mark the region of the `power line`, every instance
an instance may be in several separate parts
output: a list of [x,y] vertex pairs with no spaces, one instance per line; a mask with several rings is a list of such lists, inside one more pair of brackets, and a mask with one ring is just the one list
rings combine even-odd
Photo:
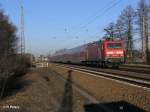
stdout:
[[[113,0],[108,3],[103,7],[98,10],[93,14],[86,19],[90,21],[90,19],[91,19],[96,16],[102,11],[104,10],[110,5],[116,2],[118,0]],[[76,25],[80,27],[81,28],[83,28],[79,26],[84,26],[83,25],[83,23],[78,24],[80,25]],[[75,32],[76,33],[79,31]],[[66,27],[65,28],[66,30]],[[86,30],[87,30],[87,29],[86,28]],[[66,31],[65,30],[65,32],[66,32]]]
[[[96,16],[98,15],[96,14],[98,14],[103,10],[105,10],[108,6],[109,5],[114,3],[115,2],[117,1],[113,0],[111,1],[102,8],[101,8],[93,14],[86,19],[85,21],[89,19],[91,19]],[[79,26],[82,26],[82,23],[80,23]]]
[[[122,0],[118,0],[120,1],[114,3],[107,8],[100,14],[96,15],[93,19],[87,22],[87,23],[80,27],[81,29],[85,28],[90,24],[100,17],[101,16],[105,15],[108,11],[120,3]],[[76,34],[77,34],[81,31],[77,31]]]
[[105,14],[111,9],[121,2],[121,0],[119,0],[119,1],[113,4],[105,10],[99,15],[99,14],[93,18],[93,19],[82,26],[81,28],[85,28],[86,27],[93,22],[99,17],[104,15]]

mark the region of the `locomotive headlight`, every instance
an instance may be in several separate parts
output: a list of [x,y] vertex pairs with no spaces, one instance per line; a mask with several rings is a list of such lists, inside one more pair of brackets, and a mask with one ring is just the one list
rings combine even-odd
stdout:
[[115,53],[112,51],[108,51],[107,53],[106,51],[106,56],[109,57],[110,57]]
[[109,51],[105,53],[108,55],[114,54],[114,52],[113,51]]
[[117,51],[116,54],[123,55],[123,51]]
[[106,54],[106,56],[110,57],[113,56],[123,56],[124,54],[124,52],[122,51],[107,51]]
[[124,54],[124,52],[122,51],[118,51],[115,53],[122,57]]

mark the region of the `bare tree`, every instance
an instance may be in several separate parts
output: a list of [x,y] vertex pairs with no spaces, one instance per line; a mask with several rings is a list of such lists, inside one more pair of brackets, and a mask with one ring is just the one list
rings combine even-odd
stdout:
[[140,31],[140,33],[142,40],[142,52],[143,56],[142,56],[144,64],[145,63],[149,62],[148,61],[148,6],[145,1],[146,0],[140,0],[138,8],[138,19]]
[[149,41],[150,37],[150,0],[149,0],[148,9],[148,38],[149,42],[148,40],[149,44],[148,42],[149,46],[149,48],[148,51],[149,49],[148,54],[148,62],[150,65],[150,41],[149,43],[150,39]]
[[[8,17],[5,15],[4,15],[3,11],[0,10],[0,60],[2,63],[2,60],[8,61],[9,59],[7,58],[12,58],[12,55],[16,54],[17,50],[16,52],[17,44],[16,29],[12,24],[13,23],[9,22]],[[1,66],[5,66],[2,64],[1,62]]]
[[12,76],[12,71],[14,68],[14,64],[15,60],[14,59],[14,55],[15,55],[17,51],[16,50],[17,43],[16,30],[15,26],[11,25],[13,24],[11,23],[6,15],[4,15],[4,13],[1,9],[0,12],[0,64],[1,62],[0,67],[0,78],[1,92],[0,97],[2,97],[4,90],[7,79],[11,74]]
[[132,54],[133,48],[133,23],[135,15],[135,11],[134,10],[131,6],[127,6],[122,12],[117,21],[116,28],[118,29],[119,33],[120,36],[125,38],[123,39],[126,40],[126,54],[128,62],[133,62],[133,52]]
[[121,38],[126,38],[124,37],[125,33],[125,30],[121,19],[119,18],[121,18],[120,16],[116,23],[116,27],[115,25],[117,32],[117,36]]

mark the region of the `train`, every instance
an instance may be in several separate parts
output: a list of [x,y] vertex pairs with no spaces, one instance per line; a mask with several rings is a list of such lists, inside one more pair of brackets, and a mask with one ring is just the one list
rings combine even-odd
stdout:
[[124,42],[123,40],[113,39],[103,39],[105,40],[101,40],[90,43],[85,44],[71,49],[65,49],[57,51],[54,55],[50,57],[50,61],[53,62],[68,63],[72,64],[89,65],[99,66],[103,68],[104,67],[118,67],[125,62],[125,51]]

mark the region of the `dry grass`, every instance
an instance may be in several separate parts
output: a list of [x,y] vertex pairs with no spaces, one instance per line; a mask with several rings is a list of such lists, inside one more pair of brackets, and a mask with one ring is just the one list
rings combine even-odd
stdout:
[[[84,105],[86,101],[85,100],[80,94],[73,90],[72,86],[67,83],[65,83],[57,77],[56,76],[55,72],[51,71],[50,69],[44,68],[40,68],[35,70],[21,77],[16,80],[17,84],[16,82],[15,86],[19,84],[19,88],[15,89],[12,90],[14,91],[10,91],[14,94],[10,94],[1,101],[0,102],[0,110],[4,112],[6,111],[10,112],[14,111],[17,112],[84,112]],[[16,110],[12,109],[4,109],[3,106],[8,106],[6,105],[18,106],[21,108]]]

